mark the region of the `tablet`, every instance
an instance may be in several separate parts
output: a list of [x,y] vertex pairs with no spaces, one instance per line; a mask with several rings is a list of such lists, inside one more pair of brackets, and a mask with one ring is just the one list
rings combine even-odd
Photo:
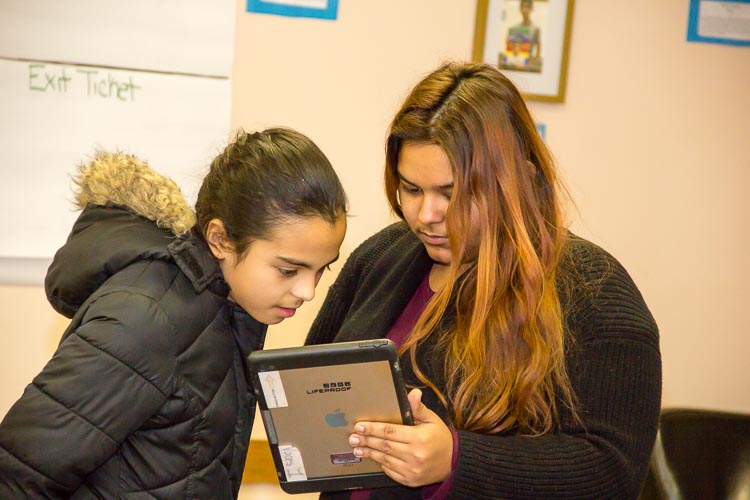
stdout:
[[401,373],[395,343],[386,339],[371,340],[256,351],[248,356],[248,373],[257,398],[281,488],[287,493],[320,492],[391,486],[398,484],[385,475],[378,463],[354,456],[348,438],[357,421],[367,420],[411,425],[412,418]]

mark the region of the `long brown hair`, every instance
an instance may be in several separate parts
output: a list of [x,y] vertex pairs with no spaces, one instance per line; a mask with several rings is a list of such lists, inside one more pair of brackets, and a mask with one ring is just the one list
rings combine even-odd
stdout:
[[[397,196],[399,153],[405,144],[436,144],[445,151],[453,168],[454,184],[446,221],[452,256],[447,285],[432,298],[401,350],[409,353],[417,377],[437,394],[451,414],[456,428],[489,433],[512,430],[528,435],[541,435],[560,425],[556,396],[575,413],[574,397],[565,367],[563,321],[555,277],[567,240],[556,167],[518,90],[502,73],[488,65],[473,63],[446,63],[423,79],[412,91],[391,124],[386,145],[385,187],[391,208],[403,219]],[[437,327],[448,309],[455,310],[456,318],[441,334],[437,347],[445,352],[446,393],[440,390],[417,365],[416,349]],[[481,232],[478,249],[468,249],[465,236],[472,230]],[[478,213],[478,226],[469,228],[472,209]]]

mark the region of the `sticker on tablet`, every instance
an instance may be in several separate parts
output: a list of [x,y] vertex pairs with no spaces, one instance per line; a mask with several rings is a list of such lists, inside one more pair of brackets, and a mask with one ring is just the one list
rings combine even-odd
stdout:
[[283,385],[278,371],[270,371],[266,372],[259,372],[258,374],[267,406],[270,410],[272,408],[287,407],[288,404]]
[[358,463],[362,461],[361,458],[357,457],[351,452],[346,452],[342,453],[334,453],[330,455],[331,462],[335,465],[340,465],[354,463]]
[[287,481],[291,482],[307,480],[307,477],[301,455],[298,449],[291,445],[279,445],[278,449],[285,472]]

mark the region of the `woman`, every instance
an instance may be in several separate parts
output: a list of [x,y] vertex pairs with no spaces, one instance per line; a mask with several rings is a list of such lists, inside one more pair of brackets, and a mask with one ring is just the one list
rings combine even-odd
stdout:
[[371,237],[352,253],[331,289],[309,333],[308,344],[388,337],[400,345],[401,365],[408,386],[416,388],[408,395],[417,424],[411,427],[372,422],[358,422],[350,439],[355,455],[374,460],[404,488],[355,492],[351,498],[483,498],[637,498],[645,475],[657,427],[661,388],[661,366],[657,327],[639,291],[623,267],[603,249],[570,233],[564,223],[558,173],[517,88],[496,69],[488,65],[446,63],[416,85],[392,122],[386,144],[385,186],[391,208],[402,220]]
[[77,176],[77,206],[83,210],[64,246],[56,254],[45,281],[48,297],[55,309],[72,319],[54,356],[0,423],[0,498],[74,497],[79,498],[234,498],[239,491],[255,409],[255,399],[245,375],[245,357],[253,350],[262,348],[267,327],[293,315],[298,307],[313,298],[315,288],[326,267],[337,258],[346,228],[346,200],[341,184],[326,157],[306,136],[288,129],[271,129],[255,134],[242,133],[214,160],[198,194],[195,213],[189,208],[176,185],[130,155],[101,153]]

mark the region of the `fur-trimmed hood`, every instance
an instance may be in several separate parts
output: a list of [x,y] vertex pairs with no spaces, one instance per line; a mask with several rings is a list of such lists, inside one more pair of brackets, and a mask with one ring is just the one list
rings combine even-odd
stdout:
[[[89,164],[80,166],[78,173],[74,178],[76,204],[82,210],[65,243],[56,253],[44,280],[48,299],[58,312],[71,317],[85,300],[110,277],[136,262],[157,260],[175,262],[180,267],[189,256],[191,265],[185,265],[197,290],[204,288],[207,283],[220,276],[218,265],[200,238],[194,238],[195,215],[175,183],[151,170],[146,163],[133,156],[119,153],[99,152]],[[179,246],[179,257],[174,254],[174,243]]]
[[73,179],[77,187],[75,201],[78,208],[83,209],[89,206],[106,206],[112,204],[126,208],[133,212],[154,222],[161,228],[166,229],[179,236],[190,230],[196,222],[195,214],[186,201],[180,189],[174,181],[160,175],[150,168],[147,163],[134,156],[116,152],[99,151],[90,163],[79,166],[78,173]]

